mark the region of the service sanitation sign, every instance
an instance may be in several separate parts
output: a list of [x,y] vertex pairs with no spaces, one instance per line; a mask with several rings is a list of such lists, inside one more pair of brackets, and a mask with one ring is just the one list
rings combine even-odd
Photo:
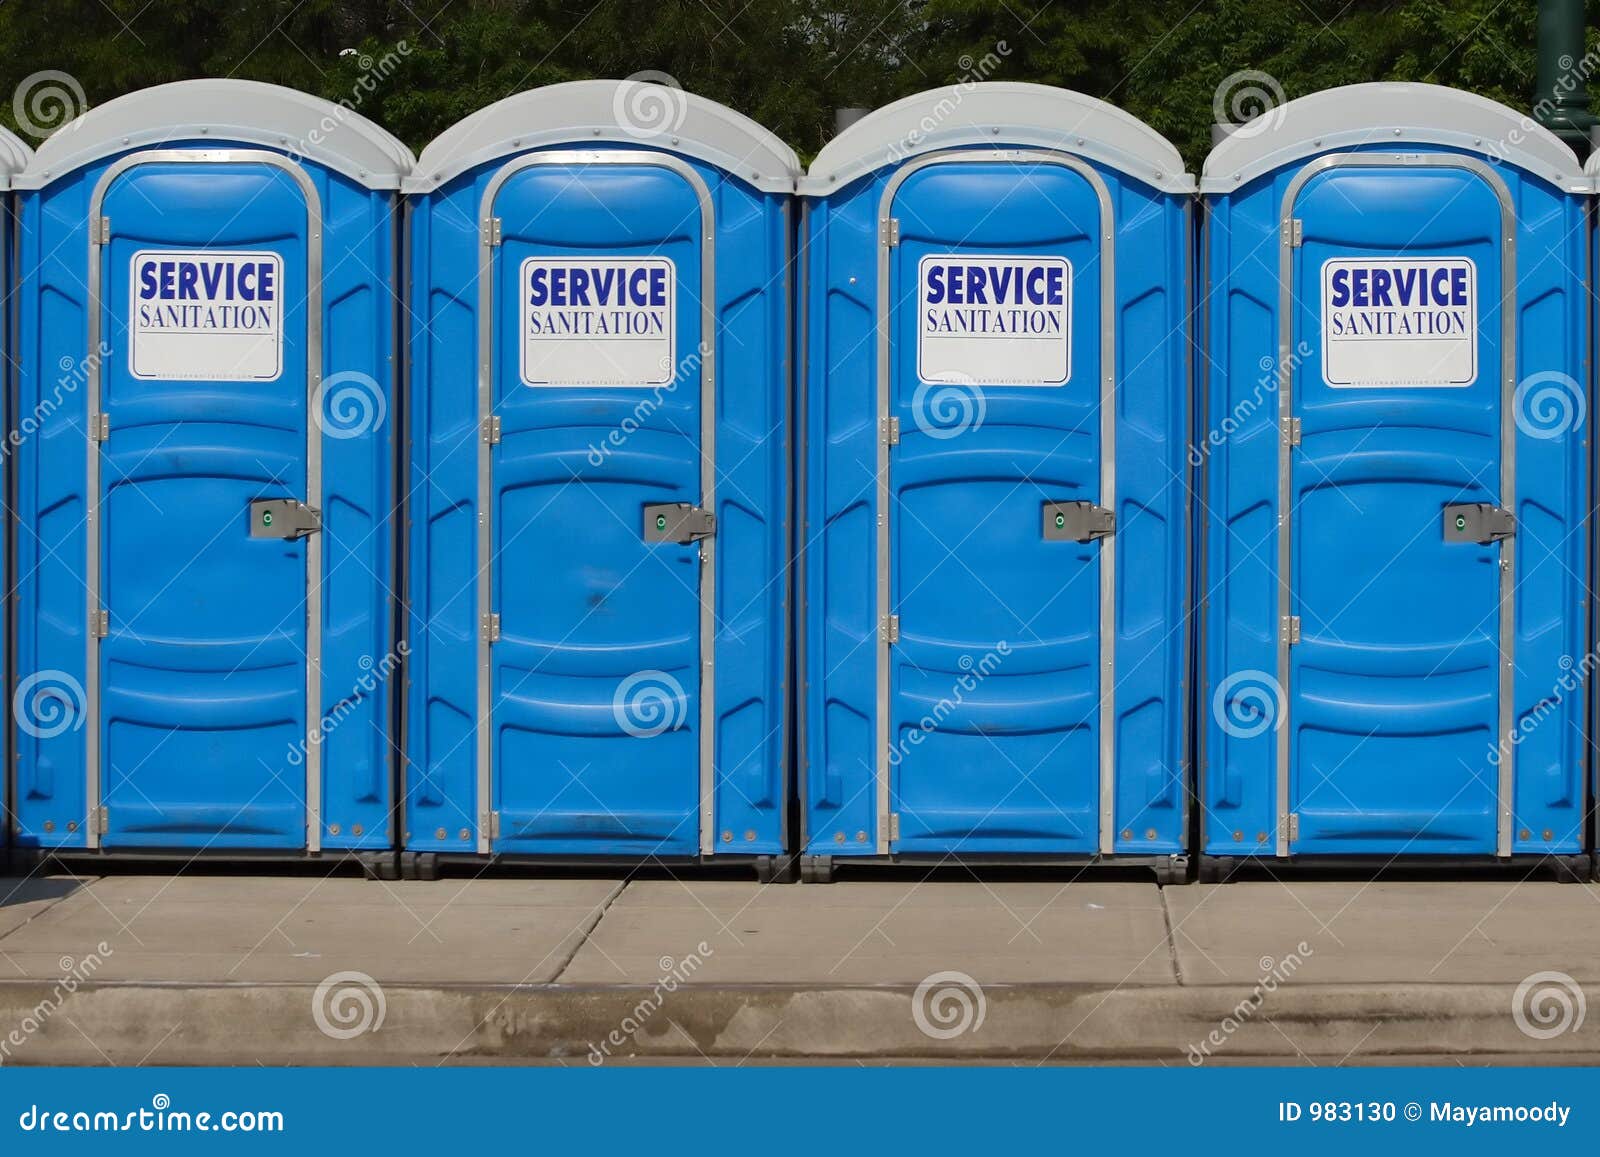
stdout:
[[1047,386],[1065,385],[1071,373],[1071,263],[1063,258],[929,255],[919,262],[918,376],[923,382],[968,381],[980,384]]
[[530,257],[521,264],[521,378],[527,386],[662,386],[673,382],[675,374],[675,265],[662,258],[624,259]]
[[134,254],[131,265],[130,371],[135,378],[161,380],[272,381],[281,375],[283,335],[283,269],[281,257],[272,251],[142,250]]
[[1330,259],[1322,265],[1322,334],[1324,379],[1330,386],[1352,388],[1405,387],[1463,387],[1476,381],[1478,306],[1475,263],[1466,258],[1429,259]]

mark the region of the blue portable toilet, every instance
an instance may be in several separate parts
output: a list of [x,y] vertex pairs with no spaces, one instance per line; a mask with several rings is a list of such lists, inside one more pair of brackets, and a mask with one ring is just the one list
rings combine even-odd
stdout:
[[1589,184],[1568,147],[1518,112],[1476,95],[1424,84],[1365,84],[1288,101],[1220,141],[1204,165],[1206,406],[1195,444],[1204,475],[1202,675],[1197,714],[1207,729],[1201,773],[1204,878],[1226,878],[1239,859],[1386,862],[1405,856],[1500,862],[1546,857],[1565,878],[1585,870],[1586,742],[1583,734],[1589,498],[1586,201]]
[[764,878],[787,871],[785,861],[790,201],[799,165],[790,148],[746,117],[670,86],[588,80],[546,87],[504,99],[451,127],[425,149],[405,187],[409,195],[412,431],[408,587],[410,657],[402,873],[429,876],[451,856],[578,861],[746,861]]
[[391,678],[396,666],[392,509],[399,185],[412,157],[392,136],[345,107],[272,85],[207,79],[148,88],[92,109],[48,138],[19,177],[19,409],[38,429],[17,448],[17,843],[36,854],[354,856],[376,873],[394,865]]
[[1186,642],[1191,208],[1194,185],[1174,147],[1147,125],[1102,101],[1042,85],[977,82],[911,96],[859,120],[821,150],[803,183],[804,391],[802,731],[803,879],[829,880],[839,863],[1100,861],[1153,866],[1162,880],[1182,880],[1187,870]]
[[[14,372],[11,341],[14,310],[13,224],[11,186],[13,177],[26,167],[33,152],[21,139],[7,130],[0,129],[0,304],[0,381],[5,399],[11,398]],[[0,776],[0,868],[4,867],[12,825],[12,777],[8,770]],[[0,558],[0,572],[4,577],[8,606],[15,591],[15,575],[10,566],[11,553],[8,548]],[[6,510],[11,510],[10,469],[0,471],[0,492],[4,494]],[[7,653],[8,616],[0,615],[0,656]],[[6,412],[6,430],[15,430],[13,414]],[[10,526],[0,537],[0,544],[10,544]],[[10,769],[11,760],[8,756],[0,766]],[[8,743],[7,753],[15,749]]]

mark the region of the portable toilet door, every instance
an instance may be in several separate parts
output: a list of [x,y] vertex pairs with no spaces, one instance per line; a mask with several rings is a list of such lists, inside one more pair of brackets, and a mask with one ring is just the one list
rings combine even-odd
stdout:
[[[9,400],[13,395],[14,365],[12,340],[15,299],[13,252],[14,224],[12,210],[11,182],[15,175],[25,168],[33,152],[18,136],[0,128],[0,387],[0,395]],[[7,756],[2,765],[6,770],[0,773],[0,874],[6,866],[13,820],[13,778],[9,753],[15,749],[8,730],[5,734]],[[11,518],[7,517],[7,526],[0,532],[0,574],[4,575],[7,607],[11,605],[15,591],[15,573],[11,566]],[[12,433],[7,442],[7,465],[0,473],[0,492],[4,497],[4,507],[8,513],[13,509],[9,448],[19,433]],[[9,615],[0,614],[0,656],[9,656]],[[5,429],[9,432],[17,431],[16,417],[7,404],[3,409]]]
[[17,181],[20,224],[20,406],[39,426],[17,449],[18,844],[37,853],[352,856],[379,872],[393,865],[390,678],[396,668],[392,523],[397,220],[398,186],[412,159],[396,139],[348,109],[290,90],[252,82],[202,79],[143,90],[90,110],[46,140]]
[[802,185],[805,319],[802,732],[805,879],[828,880],[839,863],[1111,860],[1154,867],[1164,880],[1187,873],[1186,650],[1191,179],[1174,147],[1141,121],[1096,99],[1036,84],[986,83],[925,92],[883,108],[845,130],[819,153]]
[[784,143],[739,113],[669,86],[588,80],[518,94],[472,115],[428,145],[408,181],[411,263],[412,531],[408,572],[413,673],[406,721],[405,874],[431,875],[447,857],[748,861],[762,877],[785,871],[787,609],[790,199],[799,164]]
[[1208,731],[1202,773],[1204,876],[1227,877],[1236,857],[1544,859],[1568,877],[1584,869],[1586,609],[1588,476],[1585,178],[1567,146],[1514,110],[1477,96],[1427,84],[1367,84],[1331,90],[1286,103],[1219,142],[1204,166],[1207,407],[1197,445],[1204,463],[1204,652],[1199,709]]

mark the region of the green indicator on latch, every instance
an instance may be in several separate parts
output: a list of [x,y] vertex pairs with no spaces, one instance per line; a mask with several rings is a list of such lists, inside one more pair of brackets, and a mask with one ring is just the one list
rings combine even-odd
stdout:
[[1455,521],[1457,530],[1463,530],[1466,525],[1466,518],[1462,515],[1457,515]]
[[1057,512],[1054,517],[1055,525],[1058,529],[1064,527],[1065,523],[1065,517],[1063,513]]
[[273,519],[273,514],[269,511],[263,511],[262,516],[262,521],[263,525],[271,526]]
[[656,520],[656,528],[659,530],[664,530],[667,524],[667,518],[663,515],[657,515]]

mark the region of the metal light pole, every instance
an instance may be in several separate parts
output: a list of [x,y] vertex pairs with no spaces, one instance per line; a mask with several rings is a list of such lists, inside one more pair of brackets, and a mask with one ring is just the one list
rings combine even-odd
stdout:
[[1537,31],[1537,73],[1534,112],[1535,119],[1567,142],[1582,159],[1590,149],[1589,131],[1600,121],[1588,111],[1587,74],[1600,60],[1591,61],[1585,55],[1585,16],[1583,0],[1539,0]]

